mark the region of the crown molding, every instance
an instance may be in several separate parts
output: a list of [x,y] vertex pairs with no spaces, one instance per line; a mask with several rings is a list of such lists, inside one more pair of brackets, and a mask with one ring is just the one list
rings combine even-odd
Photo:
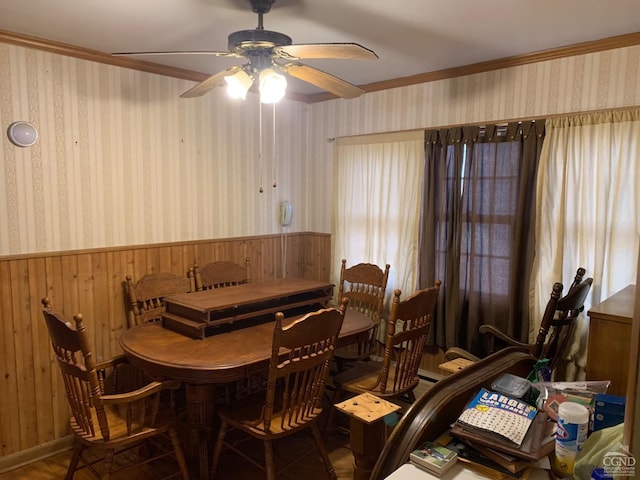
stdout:
[[[640,32],[627,34],[556,48],[520,55],[451,68],[362,85],[360,86],[366,93],[430,82],[502,69],[551,60],[568,57],[593,53],[636,45],[640,44]],[[334,95],[328,93],[308,94],[306,102],[313,103],[339,98]]]
[[[627,34],[526,54],[472,64],[362,85],[360,87],[367,93],[469,75],[545,61],[627,47],[640,44],[640,32]],[[49,52],[101,63],[197,82],[207,79],[210,75],[205,73],[162,65],[156,63],[118,56],[113,56],[108,53],[7,31],[0,30],[0,42]],[[314,103],[340,98],[330,93],[306,94],[287,93],[287,99],[308,103]]]
[[0,42],[30,48],[41,50],[53,53],[101,63],[127,68],[183,79],[197,81],[202,81],[209,77],[209,75],[202,73],[189,70],[166,66],[151,62],[143,61],[126,57],[117,57],[105,52],[83,48],[72,45],[6,31],[0,29]]

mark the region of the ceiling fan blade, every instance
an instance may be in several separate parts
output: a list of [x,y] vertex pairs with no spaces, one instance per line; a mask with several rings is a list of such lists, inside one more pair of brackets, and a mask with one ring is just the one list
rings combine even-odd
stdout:
[[152,52],[148,51],[146,52],[119,52],[110,54],[113,56],[149,56],[172,55],[206,55],[222,57],[235,57],[239,58],[242,56],[233,52],[223,51],[154,51]]
[[203,95],[221,84],[225,76],[232,75],[243,69],[239,66],[233,66],[215,74],[206,79],[179,96],[183,98],[191,98]]
[[348,99],[358,97],[364,93],[364,90],[346,81],[327,73],[310,66],[304,64],[294,63],[290,63],[281,66],[282,70],[286,73],[294,77],[312,84],[337,96]]
[[277,47],[273,50],[279,57],[290,59],[377,59],[378,57],[374,51],[355,43],[325,43],[321,44],[297,44]]

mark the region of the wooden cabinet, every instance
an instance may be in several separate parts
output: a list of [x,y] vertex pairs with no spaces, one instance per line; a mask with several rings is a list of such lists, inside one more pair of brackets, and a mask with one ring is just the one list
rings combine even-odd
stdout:
[[587,312],[590,319],[588,342],[588,354],[586,370],[586,380],[610,380],[611,383],[607,393],[622,396],[626,395],[632,322],[635,297],[636,285],[630,285],[593,307]]

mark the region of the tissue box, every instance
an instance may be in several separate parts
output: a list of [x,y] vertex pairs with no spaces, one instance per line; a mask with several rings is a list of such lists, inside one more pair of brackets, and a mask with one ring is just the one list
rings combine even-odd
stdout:
[[624,416],[626,400],[625,397],[606,394],[596,394],[594,402],[593,427],[593,431],[620,424],[624,422]]

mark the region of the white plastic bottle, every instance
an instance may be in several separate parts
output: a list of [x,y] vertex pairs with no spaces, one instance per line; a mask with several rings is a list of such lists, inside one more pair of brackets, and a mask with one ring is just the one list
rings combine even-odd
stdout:
[[573,475],[575,459],[583,444],[587,436],[588,431],[589,411],[585,406],[572,402],[564,402],[559,405],[555,449],[555,467],[559,474],[568,475]]

